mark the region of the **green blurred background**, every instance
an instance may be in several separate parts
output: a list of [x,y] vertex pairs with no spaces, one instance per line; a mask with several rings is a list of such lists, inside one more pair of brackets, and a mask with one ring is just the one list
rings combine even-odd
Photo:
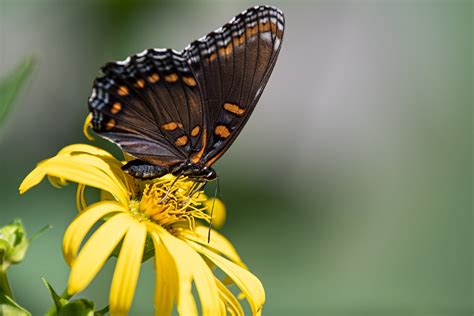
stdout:
[[[286,13],[287,28],[279,61],[253,116],[232,148],[216,165],[222,181],[222,194],[228,209],[228,220],[222,231],[232,241],[249,267],[263,281],[267,296],[264,315],[473,315],[472,155],[473,55],[473,1],[272,1]],[[0,183],[1,225],[21,216],[30,233],[49,223],[55,227],[33,244],[24,263],[9,270],[17,300],[36,315],[44,312],[51,303],[39,277],[44,275],[59,292],[67,285],[68,269],[61,255],[62,234],[75,214],[74,185],[58,191],[45,182],[21,198],[16,191],[22,179],[38,161],[51,156],[67,144],[86,141],[81,132],[93,80],[102,64],[153,47],[179,48],[221,25],[256,1],[62,1],[0,0],[0,74],[5,74],[26,56],[34,55],[38,63],[5,123],[0,128]],[[148,262],[142,270],[131,315],[152,315],[153,267]],[[83,296],[94,299],[100,307],[106,305],[114,262],[109,262]],[[99,145],[113,148],[100,140]]]

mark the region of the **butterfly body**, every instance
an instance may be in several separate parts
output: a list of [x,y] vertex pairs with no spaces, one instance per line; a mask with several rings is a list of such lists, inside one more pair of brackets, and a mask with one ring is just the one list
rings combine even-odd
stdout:
[[174,165],[170,167],[151,164],[137,159],[126,164],[122,168],[125,172],[137,178],[144,179],[151,179],[163,176],[169,173],[173,174],[175,176],[183,176],[201,181],[209,181],[214,180],[217,176],[216,171],[210,167],[200,164],[195,164],[190,161],[186,161]]
[[135,159],[124,166],[124,171],[137,178],[150,179],[169,173],[177,176],[181,175],[201,181],[207,181],[216,178],[216,173],[211,167],[232,144],[249,118],[262,93],[276,62],[283,38],[284,20],[282,11],[272,6],[259,6],[248,9],[217,30],[193,42],[180,52],[170,49],[148,49],[121,62],[111,62],[102,67],[103,75],[95,79],[92,95],[89,99],[89,109],[92,114],[92,128],[99,135],[115,143]]

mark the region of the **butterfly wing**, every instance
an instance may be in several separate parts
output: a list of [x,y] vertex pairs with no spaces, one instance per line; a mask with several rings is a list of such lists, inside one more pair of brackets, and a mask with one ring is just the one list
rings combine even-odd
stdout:
[[284,17],[279,9],[268,6],[259,6],[244,11],[221,28],[194,42],[181,52],[168,49],[150,49],[119,62],[108,63],[102,69],[103,75],[95,80],[92,95],[89,100],[89,108],[93,116],[92,125],[95,132],[117,144],[130,155],[155,165],[170,166],[188,160],[210,166],[225,152],[235,139],[251,114],[269,78],[280,49],[284,28]]
[[139,54],[129,57],[125,61],[108,63],[102,68],[103,76],[97,78],[94,83],[92,95],[89,100],[89,108],[92,114],[92,125],[95,132],[119,145],[126,152],[135,157],[155,165],[171,166],[187,159],[193,150],[199,150],[202,129],[197,127],[202,126],[204,120],[200,92],[195,78],[186,60],[181,53],[168,49],[149,49]]
[[259,6],[248,9],[235,17],[221,28],[190,44],[183,52],[200,87],[203,102],[207,132],[201,139],[202,144],[201,151],[194,154],[191,160],[210,166],[229,148],[249,118],[264,89],[275,64],[281,45],[284,29],[284,17],[282,11],[274,7],[268,6]]

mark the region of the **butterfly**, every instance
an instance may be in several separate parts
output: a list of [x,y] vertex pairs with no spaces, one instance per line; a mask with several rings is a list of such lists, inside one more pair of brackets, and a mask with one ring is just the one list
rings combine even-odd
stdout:
[[280,9],[270,6],[255,6],[244,11],[220,28],[193,42],[181,51],[170,49],[147,49],[122,61],[106,63],[101,69],[102,74],[95,79],[88,103],[92,117],[91,124],[95,133],[116,144],[134,159],[125,164],[122,169],[133,177],[141,179],[153,179],[170,173],[176,176],[184,176],[204,182],[215,179],[218,175],[211,166],[222,156],[235,140],[252,113],[261,95],[275,65],[281,46],[284,30],[284,15]]

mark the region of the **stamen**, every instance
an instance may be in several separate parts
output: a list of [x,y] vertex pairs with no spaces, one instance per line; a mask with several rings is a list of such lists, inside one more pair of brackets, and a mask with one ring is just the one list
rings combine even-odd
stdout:
[[160,178],[151,182],[144,183],[140,197],[135,197],[130,204],[130,209],[135,218],[141,221],[144,220],[153,222],[162,226],[171,231],[178,225],[183,225],[191,230],[195,229],[197,219],[209,222],[211,217],[205,212],[206,208],[202,203],[207,199],[201,190],[202,186],[197,187],[196,184],[185,177],[176,177],[169,175]]

